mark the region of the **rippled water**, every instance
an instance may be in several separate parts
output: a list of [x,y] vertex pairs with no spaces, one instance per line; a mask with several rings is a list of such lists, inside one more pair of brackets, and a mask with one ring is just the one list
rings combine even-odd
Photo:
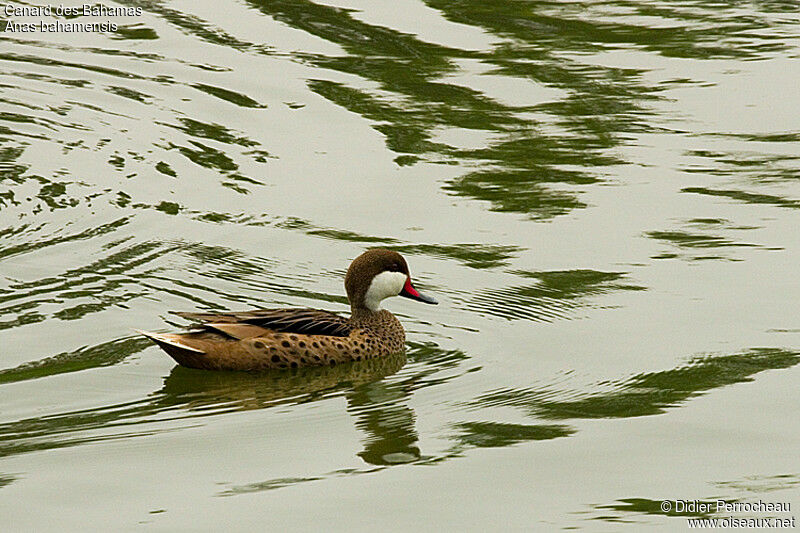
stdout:
[[[148,528],[171,531],[333,526],[337,529],[487,528],[619,530],[648,526],[684,530],[686,517],[661,511],[662,499],[800,502],[798,387],[800,355],[800,108],[797,104],[800,8],[794,2],[606,1],[374,1],[131,1],[111,5],[142,7],[142,17],[118,18],[116,33],[0,33],[0,509],[6,530]],[[420,286],[442,301],[437,308],[400,300],[387,302],[409,331],[407,356],[349,366],[265,374],[211,373],[182,369],[131,329],[169,330],[178,325],[167,311],[302,306],[347,311],[341,279],[351,259],[370,246],[394,247],[405,255]]]

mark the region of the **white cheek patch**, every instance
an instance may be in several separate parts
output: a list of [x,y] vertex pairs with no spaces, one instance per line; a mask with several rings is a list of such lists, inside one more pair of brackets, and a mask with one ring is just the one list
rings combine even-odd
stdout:
[[405,284],[407,277],[404,273],[396,272],[384,271],[373,278],[366,293],[364,301],[366,307],[374,312],[380,310],[380,302],[385,298],[399,295]]

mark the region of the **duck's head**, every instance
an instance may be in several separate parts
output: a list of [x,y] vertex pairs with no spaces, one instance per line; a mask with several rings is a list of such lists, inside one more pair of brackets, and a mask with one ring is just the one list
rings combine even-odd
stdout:
[[375,312],[380,310],[380,302],[387,297],[402,296],[417,300],[425,303],[434,304],[438,303],[434,298],[422,294],[414,288],[405,259],[397,252],[385,249],[371,249],[357,257],[350,265],[345,278],[345,288],[353,310],[366,309]]

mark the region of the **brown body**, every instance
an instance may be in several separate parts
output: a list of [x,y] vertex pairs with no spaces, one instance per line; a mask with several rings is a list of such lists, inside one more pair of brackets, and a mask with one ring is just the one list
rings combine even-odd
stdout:
[[277,331],[258,326],[239,324],[229,328],[225,323],[205,323],[205,330],[180,334],[148,334],[150,338],[156,342],[180,364],[187,367],[214,370],[259,370],[275,368],[294,368],[300,366],[314,366],[331,365],[385,356],[404,351],[405,334],[401,324],[390,312],[384,310],[359,320],[352,320],[350,333],[346,336],[336,335],[310,334],[285,331]]
[[[175,313],[194,322],[197,330],[178,334],[142,333],[155,342],[182,366],[212,370],[258,370],[307,366],[328,366],[386,356],[404,351],[405,335],[402,325],[389,311],[380,309],[373,301],[387,296],[406,295],[430,303],[436,303],[430,298],[419,294],[411,285],[405,260],[395,252],[384,250],[371,250],[358,257],[351,265],[344,280],[353,313],[349,319],[323,310],[303,309],[272,309],[235,313]],[[390,285],[407,278],[405,287],[395,293]]]

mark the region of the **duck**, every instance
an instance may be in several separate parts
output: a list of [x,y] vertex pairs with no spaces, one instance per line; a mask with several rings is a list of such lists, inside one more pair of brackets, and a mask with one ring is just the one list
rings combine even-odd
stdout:
[[158,333],[136,330],[140,334],[153,341],[180,365],[190,368],[227,371],[254,371],[315,366],[329,366],[387,356],[405,351],[405,332],[400,322],[390,311],[381,308],[381,302],[389,297],[400,296],[429,304],[438,304],[435,299],[418,291],[413,285],[407,262],[401,254],[393,250],[378,248],[367,250],[352,261],[343,280],[352,312],[348,318],[326,310],[305,308],[258,309],[249,311],[209,313],[171,312],[191,322],[190,330],[182,333]]

